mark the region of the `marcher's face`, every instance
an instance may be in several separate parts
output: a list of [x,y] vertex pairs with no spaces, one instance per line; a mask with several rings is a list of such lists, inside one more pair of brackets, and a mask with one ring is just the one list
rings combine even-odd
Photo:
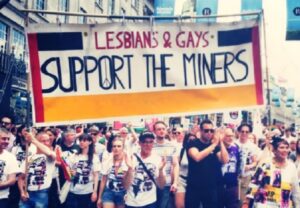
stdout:
[[151,138],[146,138],[143,142],[139,142],[139,143],[141,147],[141,151],[146,154],[150,154],[152,150],[154,142],[155,141]]
[[114,155],[118,155],[122,153],[123,149],[123,142],[119,140],[117,140],[113,142],[112,145],[112,151]]
[[232,144],[233,142],[234,136],[234,132],[230,129],[226,129],[225,132],[224,142],[228,145]]
[[12,127],[12,123],[11,119],[7,117],[3,117],[1,121],[1,126],[6,129],[10,131]]
[[295,151],[296,149],[296,141],[291,141],[290,143],[290,147],[291,151]]
[[239,133],[240,137],[240,139],[245,140],[247,140],[250,132],[250,130],[248,126],[243,126],[240,131]]
[[201,131],[201,138],[207,141],[209,141],[213,138],[214,132],[213,125],[211,124],[205,124],[204,123],[203,128]]
[[282,143],[281,142],[276,150],[274,150],[274,153],[275,157],[279,158],[280,159],[287,159],[290,149],[289,150],[289,145]]
[[46,134],[41,134],[41,136],[40,134],[38,138],[39,142],[40,142],[47,146],[47,147],[51,147],[51,142],[50,137]]
[[88,133],[90,134],[92,138],[94,143],[97,143],[98,137],[98,135],[99,133],[95,131],[92,131]]
[[70,132],[66,134],[65,139],[66,141],[70,142],[74,142],[76,137],[76,134],[74,133],[70,133]]
[[55,139],[55,137],[51,131],[48,131],[46,132],[49,137],[51,142],[53,142]]
[[157,137],[163,138],[165,137],[167,133],[167,129],[165,125],[160,123],[159,123],[155,125],[154,132]]
[[89,146],[92,142],[85,138],[80,140],[79,141],[79,146],[81,149],[85,149],[89,147]]
[[3,132],[0,132],[0,150],[6,149],[9,143],[10,138],[9,135]]
[[122,138],[126,138],[128,134],[129,133],[125,131],[121,131],[120,134],[120,135]]
[[173,133],[176,138],[178,142],[181,141],[183,141],[184,136],[184,132],[182,131],[176,131]]

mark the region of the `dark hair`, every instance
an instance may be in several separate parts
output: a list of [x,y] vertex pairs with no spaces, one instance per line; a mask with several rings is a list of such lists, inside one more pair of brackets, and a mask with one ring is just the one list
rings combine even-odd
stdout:
[[247,127],[249,128],[249,132],[252,133],[253,129],[252,125],[251,125],[248,123],[241,123],[238,127],[237,129],[239,133],[240,132],[241,132],[242,127],[246,126]]
[[58,133],[56,128],[50,128],[46,130],[46,132],[48,131],[51,132],[56,138],[58,135]]
[[21,141],[23,140],[21,139],[24,139],[22,134],[22,130],[27,127],[24,125],[22,125],[18,127],[17,130],[16,138],[15,143],[16,146],[20,146],[23,151],[25,151],[26,147],[27,146],[23,145]]
[[299,155],[300,153],[300,147],[298,147],[300,142],[300,139],[298,139],[296,143],[296,154]]
[[[94,150],[95,149],[94,146],[93,140],[91,136],[91,135],[84,133],[83,135],[82,133],[79,137],[79,141],[83,140],[87,140],[91,142],[90,146],[89,144],[88,155],[88,165],[91,165],[93,160]],[[78,154],[81,154],[82,153],[82,149],[80,147]]]
[[192,136],[194,136],[196,138],[198,137],[196,135],[191,133],[186,133],[188,134],[185,134],[182,145],[183,148],[187,148],[187,146],[190,141],[190,139],[188,139]]
[[271,143],[273,147],[274,150],[277,150],[280,144],[285,144],[289,146],[289,144],[286,140],[281,138],[282,137],[275,136],[273,138],[272,136],[272,141]]
[[110,137],[108,139],[107,144],[107,148],[106,148],[109,153],[113,152],[112,151],[112,143],[115,137],[116,136],[112,133]]
[[15,118],[13,114],[14,113],[9,113],[1,115],[1,117],[0,121],[2,121],[3,118],[9,118],[10,119],[12,124],[14,124],[15,120]]
[[212,121],[208,119],[204,119],[200,124],[200,130],[203,130],[203,126],[206,124],[210,124],[213,125]]
[[139,141],[141,142],[145,141],[146,138],[153,139],[154,141],[155,137],[155,136],[152,132],[148,131],[145,131],[141,133],[139,137]]
[[166,128],[167,126],[167,124],[163,121],[156,121],[153,125],[153,130],[157,129],[156,128],[156,125],[161,124],[163,124]]

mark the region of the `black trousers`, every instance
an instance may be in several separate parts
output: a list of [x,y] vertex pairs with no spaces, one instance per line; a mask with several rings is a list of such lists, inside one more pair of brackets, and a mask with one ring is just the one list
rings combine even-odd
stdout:
[[199,208],[200,204],[202,204],[202,208],[218,208],[219,206],[218,201],[218,190],[217,188],[213,189],[214,188],[201,189],[194,187],[190,187],[188,186],[186,190],[185,201],[185,207],[190,208]]

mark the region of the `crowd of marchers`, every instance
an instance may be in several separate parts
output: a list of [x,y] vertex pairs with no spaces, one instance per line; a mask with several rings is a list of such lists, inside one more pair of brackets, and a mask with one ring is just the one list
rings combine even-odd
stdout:
[[118,130],[100,128],[96,125],[85,126],[83,125],[35,128],[22,125],[14,126],[12,117],[2,116],[0,122],[0,208],[125,208],[241,208],[300,208],[300,191],[299,187],[300,167],[300,139],[288,129],[284,130],[275,126],[265,128],[262,133],[265,137],[258,139],[253,132],[253,126],[247,123],[242,123],[237,126],[229,125],[216,128],[211,120],[205,119],[188,131],[180,127],[170,129],[164,121],[157,121],[149,129],[137,134],[130,123]]

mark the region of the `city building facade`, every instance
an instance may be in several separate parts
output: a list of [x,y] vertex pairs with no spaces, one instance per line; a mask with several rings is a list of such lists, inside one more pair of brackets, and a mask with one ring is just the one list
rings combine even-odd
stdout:
[[[26,46],[26,39],[25,34],[26,24],[44,23],[65,24],[98,24],[115,21],[121,21],[113,18],[107,18],[89,17],[88,14],[107,15],[118,15],[135,16],[152,15],[154,11],[154,0],[50,0],[10,0],[0,11],[0,115],[7,114],[14,115],[16,119],[16,123],[27,123],[31,109],[30,104],[30,92],[28,68],[28,54]],[[57,14],[37,13],[28,13],[22,12],[26,8],[37,11],[44,10],[57,12]],[[87,16],[69,15],[64,15],[64,13],[80,13],[87,14]]]

